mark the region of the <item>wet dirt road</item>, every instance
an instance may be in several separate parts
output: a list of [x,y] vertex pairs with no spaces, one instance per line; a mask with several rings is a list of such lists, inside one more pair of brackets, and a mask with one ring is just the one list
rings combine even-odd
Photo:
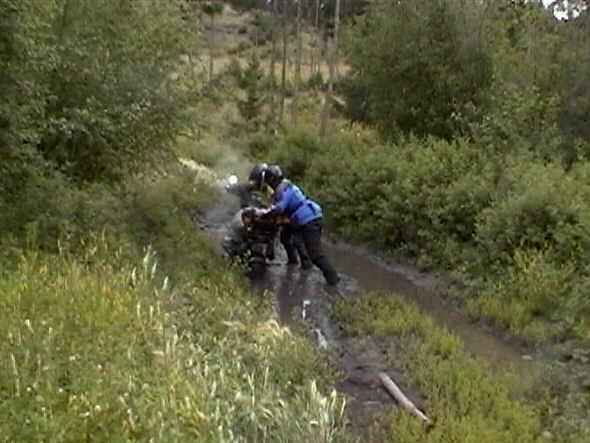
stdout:
[[352,246],[343,242],[326,242],[326,251],[339,271],[353,278],[362,291],[390,291],[398,294],[417,305],[440,325],[445,327],[459,337],[463,342],[466,350],[474,356],[478,357],[497,370],[513,372],[520,377],[530,377],[534,364],[529,360],[523,359],[525,350],[520,348],[515,342],[502,338],[496,331],[484,329],[482,325],[472,322],[452,305],[441,297],[438,290],[439,282],[431,274],[423,273],[409,266],[386,262],[378,257],[373,256],[364,248]]
[[[352,430],[359,435],[364,435],[373,421],[395,404],[379,383],[377,375],[380,371],[386,372],[401,385],[408,397],[418,405],[422,403],[420,396],[404,383],[403,379],[385,360],[383,354],[384,344],[375,342],[368,338],[359,341],[346,337],[332,320],[331,307],[335,295],[326,288],[319,270],[303,271],[296,266],[286,266],[280,246],[277,246],[278,258],[267,270],[263,278],[252,281],[253,289],[271,297],[276,316],[283,325],[304,321],[310,325],[318,343],[327,347],[331,352],[333,366],[342,375],[336,387],[350,397],[348,415]],[[464,343],[466,350],[496,370],[512,374],[526,385],[534,379],[536,368],[535,363],[524,359],[519,347],[471,322],[437,294],[438,281],[430,275],[422,273],[410,267],[387,263],[364,250],[344,243],[325,242],[326,251],[342,278],[338,296],[357,297],[372,291],[389,291],[400,295],[416,304],[439,324],[454,332]]]
[[[467,351],[486,362],[490,366],[499,370],[513,372],[517,375],[524,377],[530,376],[534,363],[523,358],[524,350],[508,339],[504,339],[492,330],[486,330],[479,324],[472,322],[437,293],[438,282],[432,275],[420,272],[408,266],[387,263],[377,257],[373,257],[365,250],[344,243],[324,242],[325,249],[332,262],[343,278],[339,291],[345,296],[359,296],[368,291],[389,291],[400,295],[417,305],[440,325],[455,333],[463,342]],[[284,266],[285,259],[278,250],[278,260],[271,265],[263,279],[252,282],[257,291],[266,290],[273,294],[273,303],[279,321],[285,324],[301,319],[302,304],[306,299],[312,304],[319,303],[320,298],[329,298],[321,301],[328,303],[331,296],[326,290],[322,277],[318,270],[301,271],[295,266]],[[331,321],[327,318],[323,323]]]
[[[422,400],[386,362],[382,352],[384,344],[373,342],[369,337],[361,341],[347,338],[333,321],[331,314],[331,304],[336,296],[359,297],[370,291],[388,291],[395,293],[416,304],[439,324],[454,332],[464,343],[466,350],[498,371],[511,373],[525,384],[533,379],[536,366],[534,362],[523,359],[522,350],[513,343],[471,322],[437,294],[438,282],[432,275],[419,272],[411,267],[387,262],[359,247],[355,247],[342,242],[325,242],[326,252],[341,275],[342,281],[337,295],[327,289],[319,270],[303,271],[296,266],[285,266],[286,258],[281,246],[277,244],[277,260],[269,265],[264,275],[252,280],[252,290],[270,297],[278,320],[284,325],[305,321],[310,328],[319,344],[329,349],[332,365],[342,375],[336,387],[350,397],[348,412],[352,430],[361,435],[365,433],[375,418],[396,405],[378,382],[377,374],[382,370],[399,382],[407,395],[419,406]],[[224,228],[207,229],[217,241],[223,236]]]

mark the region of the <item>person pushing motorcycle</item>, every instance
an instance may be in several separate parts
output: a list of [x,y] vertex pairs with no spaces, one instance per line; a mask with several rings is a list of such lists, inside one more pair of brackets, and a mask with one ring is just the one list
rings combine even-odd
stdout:
[[272,207],[265,209],[259,209],[257,214],[261,216],[270,215],[286,215],[289,219],[291,230],[296,238],[301,239],[310,258],[311,262],[321,270],[328,286],[336,286],[340,280],[339,276],[323,252],[321,242],[323,213],[320,205],[306,196],[299,187],[285,178],[281,169],[278,165],[255,165],[249,177],[254,177],[255,186],[260,190],[266,184],[274,191]]
[[[268,168],[267,163],[259,163],[252,168],[246,183],[237,183],[237,177],[234,176],[236,181],[225,186],[226,191],[235,195],[239,198],[241,209],[249,207],[260,207],[264,198],[264,185],[259,183],[259,178],[262,172]],[[302,269],[307,270],[313,266],[309,257],[301,240],[293,237],[290,225],[282,225],[279,236],[281,243],[285,249],[287,256],[287,264],[292,265],[301,264]],[[266,250],[266,258],[273,261],[275,257],[275,242],[274,238],[268,244]],[[271,194],[273,192],[271,188],[267,188]]]

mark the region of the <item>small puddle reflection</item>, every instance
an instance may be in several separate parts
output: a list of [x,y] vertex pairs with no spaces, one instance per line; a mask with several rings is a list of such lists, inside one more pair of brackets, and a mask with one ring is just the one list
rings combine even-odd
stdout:
[[272,304],[278,319],[281,324],[290,324],[301,319],[301,311],[304,300],[314,296],[322,289],[317,286],[317,276],[312,272],[299,270],[297,266],[288,266],[280,264],[274,264],[269,266],[264,276],[251,280],[251,286],[254,291],[260,293],[267,291],[273,294]]

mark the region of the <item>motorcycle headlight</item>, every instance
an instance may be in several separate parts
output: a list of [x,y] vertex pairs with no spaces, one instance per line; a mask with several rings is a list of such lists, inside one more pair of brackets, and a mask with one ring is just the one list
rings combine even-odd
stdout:
[[230,175],[227,179],[227,183],[229,186],[233,186],[237,185],[239,181],[237,176],[235,175]]

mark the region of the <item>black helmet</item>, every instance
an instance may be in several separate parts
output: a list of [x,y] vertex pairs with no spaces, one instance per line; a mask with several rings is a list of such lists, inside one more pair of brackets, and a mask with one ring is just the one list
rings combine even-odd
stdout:
[[254,186],[256,189],[260,189],[263,183],[265,172],[268,168],[268,165],[265,163],[259,163],[254,166],[249,175],[249,180],[250,184]]
[[280,184],[284,177],[283,173],[281,169],[278,165],[273,164],[268,166],[264,173],[264,178],[262,182],[268,184],[271,188],[275,189]]

